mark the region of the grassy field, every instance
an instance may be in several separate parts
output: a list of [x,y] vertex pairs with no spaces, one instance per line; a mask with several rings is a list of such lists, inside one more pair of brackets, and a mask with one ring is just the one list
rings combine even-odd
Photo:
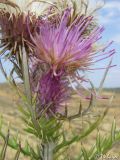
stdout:
[[[16,95],[10,87],[6,84],[0,84],[0,113],[3,117],[5,122],[5,126],[7,126],[9,122],[11,127],[11,131],[14,135],[15,132],[19,132],[19,134],[22,140],[23,145],[25,140],[25,139],[29,139],[30,143],[34,144],[33,138],[30,134],[29,138],[23,130],[24,125],[20,118],[20,115],[17,109],[17,105],[16,105],[18,100],[15,99],[17,99]],[[112,123],[114,118],[116,119],[117,127],[120,128],[120,89],[104,89],[106,90],[102,93],[110,98],[108,99],[110,100],[101,100],[97,101],[97,103],[95,107],[93,107],[92,111],[94,116],[101,113],[105,110],[106,107],[109,107],[109,110],[107,115],[104,120],[99,127],[100,133],[104,135],[104,134],[109,133],[111,126]],[[69,114],[72,114],[77,112],[80,101],[80,97],[74,94],[70,102],[69,103],[69,110],[70,110]],[[69,124],[66,121],[65,128],[67,130],[75,130],[79,132],[80,128],[82,127],[80,119],[77,119],[75,120]],[[97,131],[94,131],[86,140],[82,142],[83,144],[84,145],[89,148],[90,147],[92,146],[95,140]],[[117,143],[109,153],[112,155],[116,155],[114,156],[120,155],[120,143]],[[70,150],[72,150],[69,152],[73,153],[72,151],[74,148],[74,154],[78,154],[80,149],[80,143],[76,144],[76,149],[73,145]],[[12,159],[14,152],[9,149],[8,149],[8,155],[6,158],[6,160],[12,160]],[[83,106],[87,106],[88,104],[89,103],[83,100],[82,101]],[[21,160],[27,160],[27,158],[25,156],[24,159],[21,155]],[[2,145],[2,140],[0,137],[0,145]],[[92,117],[84,117],[89,119]]]

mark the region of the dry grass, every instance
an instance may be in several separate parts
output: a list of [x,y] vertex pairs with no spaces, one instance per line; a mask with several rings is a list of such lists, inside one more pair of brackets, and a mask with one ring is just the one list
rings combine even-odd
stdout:
[[[14,133],[17,131],[20,133],[23,144],[25,139],[29,139],[31,143],[35,144],[34,143],[32,139],[34,138],[31,136],[28,137],[24,131],[22,129],[24,125],[20,118],[20,116],[17,109],[16,102],[17,104],[16,97],[16,96],[12,89],[7,85],[5,84],[1,84],[0,87],[0,114],[2,114],[5,121],[5,126],[9,122],[11,125],[12,132]],[[97,101],[97,106],[95,107],[93,107],[93,112],[96,114],[102,113],[105,108],[108,107],[109,107],[109,111],[107,115],[102,123],[99,128],[102,135],[103,134],[109,133],[111,126],[112,122],[114,118],[115,117],[118,128],[120,128],[120,94],[119,90],[115,90],[113,91],[109,90],[108,92],[107,90],[103,93],[109,97],[112,97],[113,95],[113,100],[111,104],[110,101],[111,100],[101,100]],[[81,119],[76,119],[68,125],[68,122],[66,122],[65,126],[66,130],[72,130],[76,132],[79,132],[82,127],[82,123]],[[70,113],[68,114],[72,114],[77,112],[80,101],[80,97],[79,97],[76,95],[74,95],[72,99],[69,103],[69,107]],[[87,146],[88,148],[92,146],[95,140],[97,131],[94,131],[84,142],[83,140],[83,145]],[[118,143],[118,144],[114,146],[112,150],[110,152],[111,154],[116,155],[120,154],[120,143]],[[73,150],[74,147],[74,154],[76,154],[79,152],[80,148],[80,143],[76,144],[76,148],[73,146],[71,149]],[[10,150],[8,156],[7,158],[6,156],[6,160],[8,160],[12,159],[12,156],[14,152]],[[84,101],[82,101],[83,106],[87,106],[88,104],[88,102]],[[90,117],[85,117],[88,121],[92,118]],[[27,160],[27,158],[25,158],[21,157],[21,160]],[[2,143],[2,141],[0,137],[0,146]]]

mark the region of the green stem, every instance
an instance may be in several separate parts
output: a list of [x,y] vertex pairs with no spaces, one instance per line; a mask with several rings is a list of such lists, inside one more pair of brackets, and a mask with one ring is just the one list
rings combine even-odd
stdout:
[[43,160],[53,160],[53,151],[55,147],[55,144],[52,142],[47,143],[43,144]]

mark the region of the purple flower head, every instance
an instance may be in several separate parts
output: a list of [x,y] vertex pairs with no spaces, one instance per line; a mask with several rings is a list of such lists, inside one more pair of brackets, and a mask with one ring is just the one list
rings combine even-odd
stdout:
[[[77,71],[83,71],[90,70],[90,66],[95,63],[112,56],[115,52],[114,50],[106,51],[106,46],[98,49],[96,46],[96,42],[101,38],[101,34],[104,30],[103,27],[90,27],[93,23],[93,16],[86,17],[82,15],[78,15],[75,19],[71,21],[71,9],[66,9],[62,15],[56,16],[51,18],[47,17],[41,18],[38,21],[36,25],[36,30],[33,36],[30,34],[32,40],[35,46],[34,51],[34,55],[38,61],[35,67],[35,72],[37,76],[34,81],[33,86],[33,90],[36,90],[38,94],[38,105],[37,110],[41,110],[41,108],[45,108],[50,106],[48,112],[56,113],[60,107],[63,102],[69,97],[69,84],[76,83],[80,82],[80,84],[84,81],[88,81]],[[37,73],[37,67],[41,70],[40,66],[44,66],[44,71],[39,75],[39,69]],[[77,93],[83,95],[78,90]],[[73,85],[72,87],[76,90],[77,89]]]
[[[10,58],[13,54],[13,56],[19,53],[20,51],[21,45],[22,47],[23,43],[29,53],[30,47],[31,39],[27,28],[26,21],[28,14],[22,13],[24,12],[16,13],[11,13],[6,9],[0,9],[0,19],[1,37],[1,44],[5,49],[5,51],[11,50],[11,54],[9,56]],[[30,30],[33,32],[36,20],[36,16],[34,14],[30,13],[29,15],[31,19],[30,24],[29,22]]]
[[49,115],[49,116],[56,113],[60,111],[59,109],[60,109],[64,102],[68,99],[69,95],[69,92],[68,83],[65,79],[64,76],[64,72],[59,72],[57,76],[54,76],[51,70],[46,73],[43,73],[43,74],[39,80],[38,91],[38,105],[36,109],[37,111],[38,117],[41,115],[39,115],[46,107],[47,111],[47,115]]
[[[99,50],[95,51],[94,46],[99,39],[101,38],[101,34],[104,30],[103,27],[95,27],[89,34],[85,34],[89,28],[89,27],[93,22],[92,18],[90,15],[89,17],[81,16],[76,17],[76,19],[70,23],[71,15],[71,11],[70,9],[66,9],[61,17],[58,24],[52,21],[48,19],[50,18],[42,19],[37,23],[36,30],[34,37],[31,36],[33,41],[35,45],[35,56],[39,59],[45,63],[46,63],[52,68],[54,73],[64,67],[64,68],[66,72],[71,74],[78,69],[84,70],[88,68],[90,65],[94,63],[94,58]],[[58,19],[55,20],[58,21]]]

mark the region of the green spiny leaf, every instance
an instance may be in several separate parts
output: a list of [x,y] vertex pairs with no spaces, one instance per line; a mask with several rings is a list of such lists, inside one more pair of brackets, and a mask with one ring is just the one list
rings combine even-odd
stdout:
[[29,76],[28,62],[27,54],[24,45],[22,48],[23,57],[23,61],[22,59],[23,63],[23,68],[24,78],[25,92],[26,93],[29,104],[31,104],[32,100],[31,90]]
[[30,149],[28,141],[27,140],[24,148],[24,151],[29,152],[30,152]]
[[9,135],[9,129],[6,137],[5,136],[5,141],[0,155],[0,160],[5,160],[5,157],[8,145]]
[[84,147],[82,146],[81,150],[83,154],[84,160],[89,160],[88,154]]
[[115,118],[112,124],[111,133],[111,141],[114,142],[115,138],[116,125]]
[[14,158],[14,160],[18,160],[20,156],[21,150],[21,146],[20,143],[18,149]]
[[101,143],[100,134],[98,130],[98,134],[96,140],[96,145],[98,153],[101,153]]
[[25,131],[36,136],[37,138],[39,136],[35,129],[28,127],[24,129]]
[[55,148],[55,152],[56,152],[62,148],[67,146],[73,143],[81,140],[91,133],[94,129],[96,129],[101,122],[104,118],[107,112],[107,110],[106,110],[103,115],[96,120],[89,128],[84,131],[81,135],[75,136],[70,140],[65,142],[64,141]]
[[40,158],[38,154],[36,153],[32,147],[30,147],[30,151],[32,158],[34,158],[36,160],[40,160]]
[[18,110],[27,118],[31,117],[30,116],[30,113],[24,108],[22,107],[24,106],[18,105]]

